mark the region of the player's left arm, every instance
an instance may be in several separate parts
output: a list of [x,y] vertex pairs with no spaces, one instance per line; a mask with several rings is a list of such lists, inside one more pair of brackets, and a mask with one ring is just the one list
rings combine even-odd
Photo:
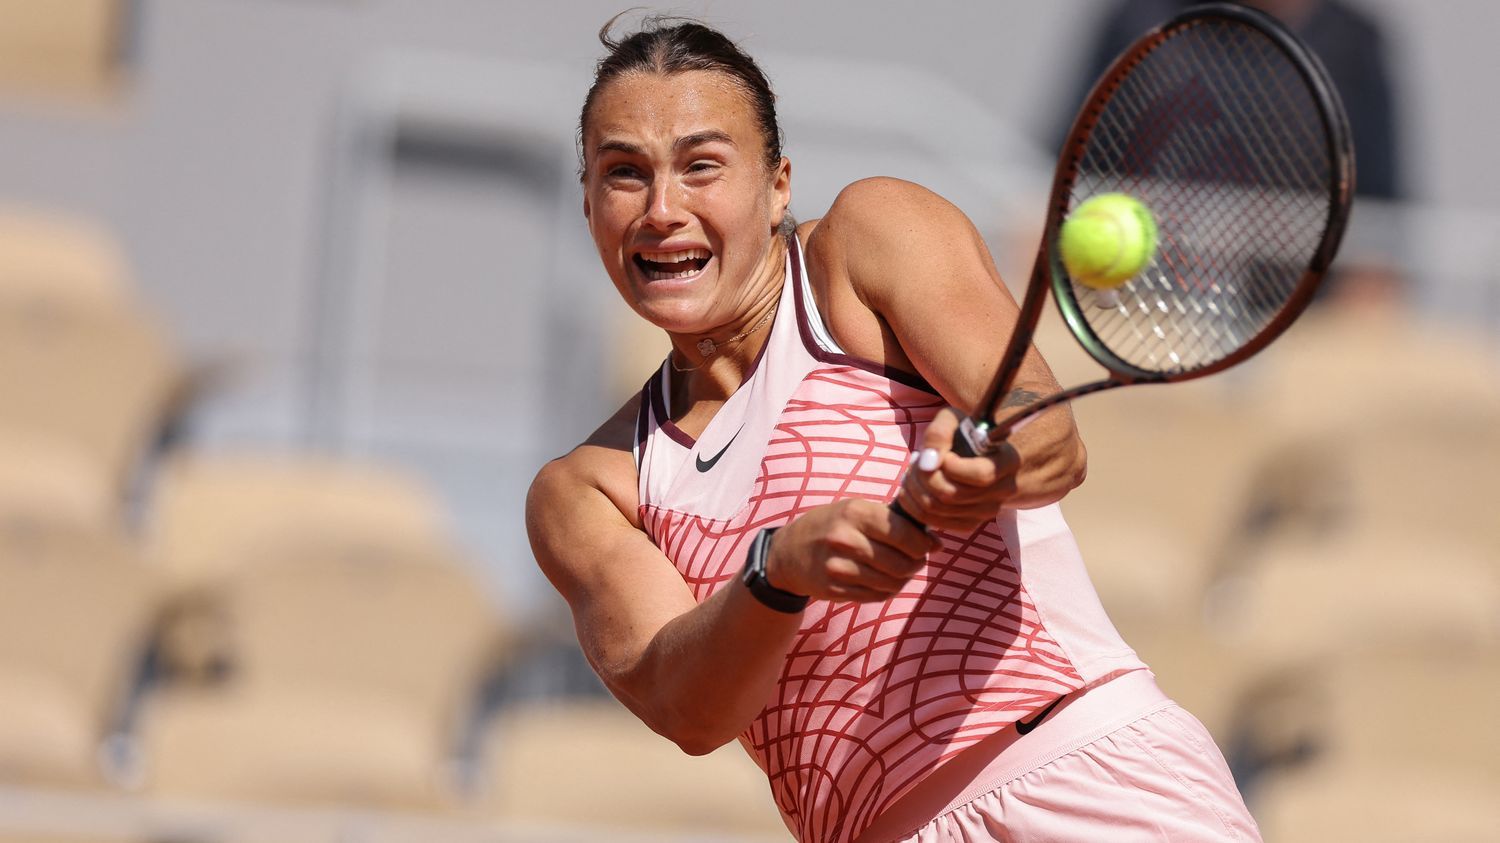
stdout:
[[[844,190],[809,240],[809,258],[822,264],[820,297],[837,336],[860,347],[847,350],[893,367],[921,374],[950,404],[967,412],[978,405],[998,370],[1004,346],[1018,318],[1019,308],[1000,278],[988,250],[975,227],[958,208],[925,188],[896,179],[871,179],[855,183]],[[999,506],[1030,508],[1055,502],[1083,481],[1087,456],[1069,408],[1062,404],[1037,415],[988,458],[963,459],[950,451],[957,418],[946,412],[929,427],[921,447],[934,450],[902,493],[902,505],[932,527],[970,528],[994,517]],[[1026,357],[1005,405],[1019,406],[1059,390],[1058,382],[1034,346]]]

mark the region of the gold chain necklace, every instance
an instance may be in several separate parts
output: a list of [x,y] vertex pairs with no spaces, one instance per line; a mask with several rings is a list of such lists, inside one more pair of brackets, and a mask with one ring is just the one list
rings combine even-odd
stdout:
[[713,355],[721,349],[726,349],[737,344],[764,325],[775,313],[779,305],[774,305],[753,325],[721,343],[717,343],[710,338],[704,338],[697,343],[697,350],[703,355],[704,360],[695,366],[687,367],[679,367],[675,360],[675,350],[668,356],[673,370],[680,373],[694,371],[701,368],[709,362]]

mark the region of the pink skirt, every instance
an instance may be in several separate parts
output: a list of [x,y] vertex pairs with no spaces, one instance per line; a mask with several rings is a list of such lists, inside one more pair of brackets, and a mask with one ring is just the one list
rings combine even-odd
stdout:
[[860,843],[977,843],[981,841],[1260,841],[1259,832],[1212,737],[1198,720],[1162,694],[1148,671],[1129,672],[1066,699],[1025,737],[1011,728],[951,760],[879,818],[859,838]]

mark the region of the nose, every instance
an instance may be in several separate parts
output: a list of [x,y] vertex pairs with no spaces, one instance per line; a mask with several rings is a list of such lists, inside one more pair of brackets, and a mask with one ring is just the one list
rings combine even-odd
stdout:
[[684,225],[687,219],[681,188],[669,178],[659,177],[653,181],[648,198],[648,204],[643,222],[649,227],[662,231],[669,231]]

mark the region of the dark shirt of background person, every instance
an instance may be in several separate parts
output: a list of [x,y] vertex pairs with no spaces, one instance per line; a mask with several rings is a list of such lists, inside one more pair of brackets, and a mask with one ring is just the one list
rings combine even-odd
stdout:
[[[1358,195],[1381,199],[1396,199],[1402,196],[1400,148],[1385,41],[1377,21],[1339,0],[1257,0],[1245,3],[1272,14],[1293,30],[1324,63],[1346,109],[1356,152]],[[1072,96],[1061,111],[1068,122],[1096,79],[1105,71],[1114,58],[1142,34],[1195,3],[1190,0],[1122,0],[1104,17]],[[1060,147],[1069,125],[1056,126],[1052,138],[1055,149]]]

